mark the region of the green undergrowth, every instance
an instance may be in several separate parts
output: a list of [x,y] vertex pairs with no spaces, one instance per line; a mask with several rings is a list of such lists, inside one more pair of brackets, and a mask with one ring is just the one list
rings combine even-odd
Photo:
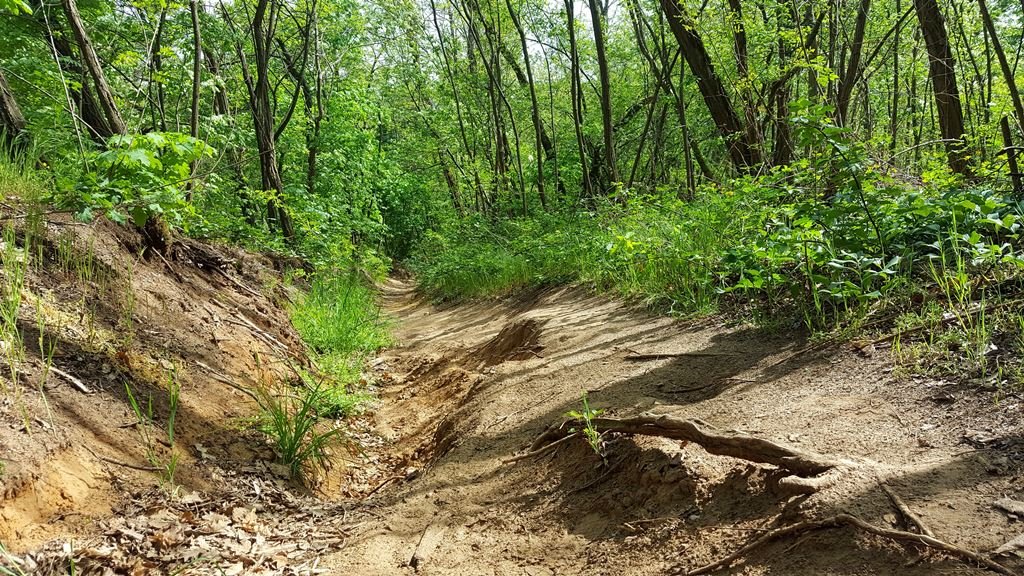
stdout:
[[425,294],[445,300],[501,296],[529,287],[575,283],[645,301],[661,311],[686,316],[723,312],[767,326],[786,328],[802,327],[819,339],[849,338],[857,335],[892,336],[894,348],[914,371],[1022,383],[1020,357],[1024,350],[1024,322],[1014,305],[1024,294],[1024,255],[1021,251],[1021,203],[1006,194],[937,177],[930,184],[911,186],[881,172],[859,170],[847,185],[816,182],[813,187],[794,170],[738,179],[723,188],[704,188],[692,199],[680,199],[670,192],[604,202],[583,213],[542,215],[516,220],[456,219],[428,234],[408,263]]
[[389,326],[376,302],[376,293],[366,274],[355,269],[343,270],[325,270],[313,276],[308,289],[291,308],[292,322],[312,352],[318,367],[332,382],[317,394],[321,414],[325,416],[345,416],[353,414],[370,398],[363,388],[360,377],[362,366],[368,357],[391,342]]

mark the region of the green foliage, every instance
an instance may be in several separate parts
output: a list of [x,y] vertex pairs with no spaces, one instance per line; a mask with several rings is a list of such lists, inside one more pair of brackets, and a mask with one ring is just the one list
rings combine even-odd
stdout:
[[593,450],[597,454],[603,459],[605,456],[605,448],[602,436],[597,430],[594,424],[594,420],[601,415],[604,411],[600,409],[595,409],[591,408],[585,389],[581,394],[581,409],[567,412],[566,417],[577,422],[579,426],[578,431],[576,427],[570,428],[570,433],[581,433]]
[[213,157],[214,150],[203,142],[184,134],[169,132],[152,132],[148,134],[110,137],[106,151],[90,153],[88,160],[89,169],[77,176],[76,181],[60,183],[55,201],[58,206],[75,210],[81,220],[91,220],[96,213],[103,213],[112,220],[123,223],[130,217],[136,225],[143,226],[150,217],[160,216],[173,225],[181,225],[188,207],[185,201],[185,188],[190,178],[192,164],[204,157]]
[[1020,247],[1020,205],[988,189],[936,188],[908,190],[877,174],[868,174],[863,190],[839,189],[827,197],[801,185],[794,173],[784,172],[737,180],[729,191],[705,190],[690,202],[669,195],[634,199],[625,207],[607,203],[588,215],[573,217],[549,216],[511,222],[462,221],[427,237],[410,263],[424,291],[442,299],[500,295],[528,286],[571,280],[649,300],[677,313],[708,312],[724,302],[753,306],[768,318],[798,317],[814,329],[829,328],[906,288],[917,278],[928,278],[929,262],[944,269],[962,260],[962,276],[974,278],[975,271],[987,270],[1002,277],[1019,272],[1024,263]]
[[376,302],[376,294],[363,274],[355,269],[348,270],[326,270],[314,276],[308,292],[300,297],[291,310],[293,324],[314,353],[321,368],[342,383],[357,380],[362,363],[369,354],[390,343],[388,327]]
[[166,455],[162,455],[154,436],[156,429],[152,395],[148,396],[147,402],[144,406],[137,400],[129,384],[125,381],[125,392],[131,408],[136,418],[139,435],[145,451],[145,456],[150,465],[159,471],[162,481],[173,487],[178,463],[180,457],[175,451],[175,425],[180,397],[180,384],[177,380],[176,370],[170,370],[167,375],[168,397],[168,413],[165,431],[168,438]]
[[[3,347],[2,352],[7,369],[6,377],[14,386],[18,386],[21,363],[24,359],[25,349],[24,337],[18,324],[23,297],[22,292],[24,288],[29,256],[27,251],[18,247],[14,227],[8,224],[4,226],[0,248],[0,310],[0,341]],[[6,386],[0,385],[0,391],[6,392]]]

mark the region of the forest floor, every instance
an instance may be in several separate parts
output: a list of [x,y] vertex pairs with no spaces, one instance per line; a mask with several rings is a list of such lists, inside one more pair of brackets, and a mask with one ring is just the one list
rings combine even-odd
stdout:
[[[60,222],[51,224],[43,252],[74,252],[80,263],[62,272],[51,263],[28,272],[20,327],[26,335],[25,389],[0,401],[0,488],[0,539],[24,573],[59,573],[60,562],[74,557],[77,574],[497,574],[680,574],[725,556],[774,528],[844,512],[886,529],[909,528],[880,485],[883,481],[942,541],[987,554],[1024,533],[1024,424],[1021,399],[928,379],[896,378],[887,352],[855,347],[811,348],[802,338],[717,320],[679,321],[574,287],[536,291],[503,301],[438,306],[420,297],[407,280],[391,279],[382,288],[382,304],[393,319],[396,344],[366,365],[367,378],[380,397],[372,411],[347,423],[349,442],[318,494],[303,493],[284,478],[264,440],[252,428],[253,403],[239,390],[284,377],[306,357],[282,307],[289,297],[273,260],[222,247],[198,246],[164,259],[138,259],[137,238],[110,223],[86,227]],[[779,490],[775,468],[708,453],[696,444],[653,437],[608,435],[603,461],[583,440],[567,441],[537,456],[517,460],[545,429],[581,407],[584,390],[592,407],[618,418],[646,413],[691,418],[845,461],[837,481],[812,495],[795,497]],[[754,549],[726,572],[733,574],[979,574],[985,571],[957,559],[847,527],[796,534]],[[66,376],[40,378],[45,354],[31,351],[40,331],[58,341],[52,363]],[[165,389],[170,377],[182,387],[174,441],[161,435],[169,413]],[[154,398],[152,425],[143,425],[130,408],[125,384],[140,398]],[[157,481],[170,454],[178,455],[174,485]],[[1024,567],[1012,545],[997,561],[1019,571]],[[212,254],[230,266],[199,265]],[[87,256],[91,280],[80,277]],[[31,307],[46,321],[30,322]]]

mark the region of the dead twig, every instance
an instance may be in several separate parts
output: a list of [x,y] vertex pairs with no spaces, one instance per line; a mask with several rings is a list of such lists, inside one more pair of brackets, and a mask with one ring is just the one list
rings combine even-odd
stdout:
[[84,382],[68,373],[53,366],[49,366],[49,370],[54,373],[62,377],[66,380],[82,393],[87,394],[92,394],[93,390],[87,386]]
[[260,403],[259,397],[252,391],[234,382],[226,375],[218,371],[201,361],[196,360],[195,364],[206,370],[213,379],[229,386],[245,394],[258,403]]
[[873,525],[853,515],[843,513],[823,519],[804,521],[771,531],[755,539],[738,550],[717,561],[686,572],[686,576],[694,576],[711,573],[727,567],[757,548],[783,538],[823,529],[837,528],[847,526],[862,530],[877,536],[900,542],[910,542],[940,551],[967,563],[974,563],[999,574],[1010,576],[1016,576],[1016,573],[1002,565],[980,554],[940,540],[931,536],[906,531],[889,529]]
[[218,267],[212,267],[212,269],[240,289],[257,298],[261,299],[265,296],[243,284],[239,281],[229,275]]
[[97,453],[87,445],[83,444],[81,445],[93,456],[97,459],[106,463],[140,471],[153,472],[160,472],[164,469],[154,466],[148,466],[136,465],[120,461],[97,454]]
[[678,353],[641,353],[629,354],[624,357],[624,360],[631,361],[644,361],[685,357],[695,357],[699,358],[706,357],[731,357],[737,355],[733,353],[699,352],[680,352]]
[[364,502],[386,486],[394,481],[402,479],[406,477],[405,475],[394,475],[385,479],[381,482],[374,488],[367,493],[363,498]]

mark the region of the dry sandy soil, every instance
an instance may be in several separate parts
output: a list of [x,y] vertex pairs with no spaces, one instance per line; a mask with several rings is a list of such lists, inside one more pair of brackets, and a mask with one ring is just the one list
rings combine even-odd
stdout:
[[[720,319],[681,322],[575,288],[533,292],[508,301],[437,306],[417,296],[409,281],[391,280],[381,289],[398,344],[367,365],[367,377],[380,396],[373,412],[346,424],[351,443],[317,495],[304,492],[281,477],[270,449],[250,428],[253,402],[237,389],[282,380],[307,357],[282,308],[288,298],[273,260],[220,247],[177,252],[166,259],[140,257],[137,237],[111,224],[84,227],[58,221],[48,225],[41,264],[29,273],[19,325],[29,344],[20,387],[7,388],[0,402],[0,540],[10,552],[0,566],[18,564],[25,573],[67,573],[60,563],[75,558],[77,574],[256,574],[637,575],[683,573],[724,556],[775,528],[844,511],[891,530],[910,528],[879,485],[885,481],[941,540],[988,554],[1024,532],[1018,517],[992,505],[999,499],[1023,500],[1021,399],[923,379],[895,379],[887,352],[841,347],[810,349],[800,337],[723,324]],[[607,435],[603,459],[579,438],[533,457],[518,459],[547,427],[580,408],[584,391],[591,405],[616,418],[648,413],[694,419],[846,461],[837,482],[808,497],[782,493],[776,468],[707,453],[699,445],[661,438]],[[785,537],[754,550],[722,572],[732,574],[982,574],[984,570],[949,557],[845,527]],[[178,455],[177,489],[159,482],[126,396],[125,385],[154,401],[153,449],[158,461]],[[45,315],[44,337],[58,342],[54,365],[89,389],[85,393],[65,377],[40,378],[44,358],[30,345],[38,340],[37,315]],[[172,369],[182,389],[174,447],[163,433],[168,416],[167,377]],[[70,245],[77,258],[93,258],[97,275],[85,282],[57,262]],[[1024,564],[1012,553],[992,557],[1021,573]],[[221,264],[202,263],[212,252]]]
[[[747,327],[726,328],[716,321],[684,322],[653,316],[623,303],[570,288],[533,293],[511,302],[436,307],[416,297],[410,286],[394,280],[383,290],[386,307],[396,319],[397,346],[385,353],[374,367],[395,380],[384,388],[377,417],[378,428],[404,458],[413,479],[387,488],[368,499],[370,517],[344,549],[323,564],[336,574],[546,575],[551,574],[664,574],[687,571],[726,555],[771,528],[845,511],[888,529],[907,527],[878,483],[885,481],[939,538],[967,548],[988,552],[1020,534],[1023,526],[991,504],[999,498],[1024,496],[1021,469],[1021,398],[999,400],[937,381],[895,381],[887,354],[842,349],[813,354],[799,338],[765,334]],[[605,463],[581,439],[534,458],[506,463],[570,410],[580,410],[583,390],[592,406],[622,417],[648,412],[693,418],[854,462],[835,485],[809,497],[790,497],[773,490],[773,469],[707,453],[698,446],[659,438],[609,437]],[[758,549],[727,572],[734,574],[975,574],[983,570],[844,527],[785,539]],[[640,361],[626,359],[635,354],[685,354]]]

